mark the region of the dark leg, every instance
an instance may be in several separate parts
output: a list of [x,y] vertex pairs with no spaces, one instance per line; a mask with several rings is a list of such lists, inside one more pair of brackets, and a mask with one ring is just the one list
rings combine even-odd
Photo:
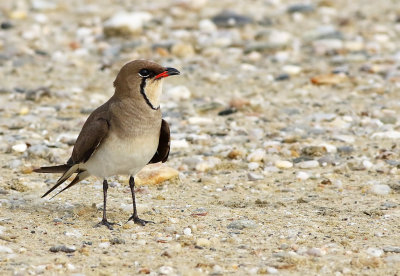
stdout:
[[133,220],[134,222],[135,223],[144,226],[148,223],[153,223],[155,222],[143,220],[138,217],[137,212],[135,197],[135,192],[134,190],[135,186],[134,177],[130,175],[129,184],[131,191],[133,203],[133,214],[128,220],[128,221]]
[[106,179],[104,179],[103,182],[103,216],[102,221],[95,225],[95,227],[99,227],[99,226],[103,225],[107,226],[110,230],[113,230],[112,224],[113,225],[116,223],[111,223],[107,221],[106,214],[106,207],[107,197],[108,183]]

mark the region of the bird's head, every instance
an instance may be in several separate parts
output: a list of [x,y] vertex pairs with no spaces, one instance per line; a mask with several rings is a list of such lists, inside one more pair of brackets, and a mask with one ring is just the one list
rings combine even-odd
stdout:
[[159,109],[160,97],[162,90],[162,84],[165,77],[175,75],[179,75],[180,73],[177,69],[169,67],[164,67],[154,62],[146,60],[135,60],[124,65],[119,72],[115,81],[113,82],[116,89],[116,94],[123,96],[136,96],[139,94],[143,97],[147,104],[153,109]]

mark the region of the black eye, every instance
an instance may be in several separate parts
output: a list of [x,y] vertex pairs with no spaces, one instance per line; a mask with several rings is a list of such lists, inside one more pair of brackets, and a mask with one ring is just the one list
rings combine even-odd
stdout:
[[139,71],[139,75],[144,78],[149,77],[150,75],[150,71],[146,69],[142,69]]

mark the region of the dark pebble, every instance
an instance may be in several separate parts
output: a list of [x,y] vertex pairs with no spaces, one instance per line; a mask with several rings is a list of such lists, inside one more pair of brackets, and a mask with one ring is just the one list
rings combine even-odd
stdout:
[[38,55],[44,56],[48,56],[48,53],[47,52],[43,50],[37,50],[39,49],[35,50],[35,53]]
[[222,11],[222,12],[213,17],[212,20],[218,27],[238,27],[243,26],[252,22],[253,20],[249,17],[242,15],[240,15],[234,12],[230,11]]
[[76,251],[76,248],[72,246],[71,247],[64,245],[59,245],[55,246],[52,246],[50,249],[50,251],[55,253],[58,252],[72,253]]
[[302,156],[295,158],[292,160],[294,164],[295,163],[301,163],[299,162],[314,160],[314,159],[308,156]]
[[396,160],[385,160],[386,163],[392,166],[396,166],[396,167],[400,166],[400,161]]
[[306,13],[313,12],[315,9],[313,5],[300,3],[299,4],[295,4],[291,5],[287,8],[287,12],[290,13],[296,13],[294,12],[302,13]]
[[281,81],[288,80],[290,79],[290,75],[285,73],[281,74],[276,77],[275,76],[275,81]]
[[13,28],[13,24],[11,22],[5,21],[6,22],[2,22],[1,25],[1,29],[5,30]]
[[348,154],[353,152],[354,151],[354,147],[350,146],[340,146],[338,147],[337,148],[337,152],[340,153]]
[[50,89],[47,87],[39,87],[39,88],[27,91],[25,94],[25,96],[26,100],[35,101],[36,101],[42,97],[46,96],[50,96]]
[[226,116],[237,112],[237,109],[235,108],[228,108],[224,110],[223,110],[218,113],[219,116]]
[[125,244],[125,240],[121,239],[122,238],[118,238],[114,237],[116,238],[112,238],[109,240],[111,244],[115,245],[116,244]]
[[400,253],[400,247],[396,246],[387,246],[383,248],[383,251],[386,252],[396,253]]

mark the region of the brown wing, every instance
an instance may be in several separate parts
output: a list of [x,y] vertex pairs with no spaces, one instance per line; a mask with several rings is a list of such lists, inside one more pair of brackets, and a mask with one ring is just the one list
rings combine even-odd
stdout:
[[164,120],[162,120],[158,147],[156,152],[152,159],[151,159],[149,163],[166,162],[168,158],[170,150],[170,131],[168,123]]
[[99,117],[89,117],[85,123],[78,137],[74,147],[70,161],[74,164],[85,162],[87,161],[95,150],[100,144],[103,139],[107,134],[109,129],[109,122],[105,118]]

